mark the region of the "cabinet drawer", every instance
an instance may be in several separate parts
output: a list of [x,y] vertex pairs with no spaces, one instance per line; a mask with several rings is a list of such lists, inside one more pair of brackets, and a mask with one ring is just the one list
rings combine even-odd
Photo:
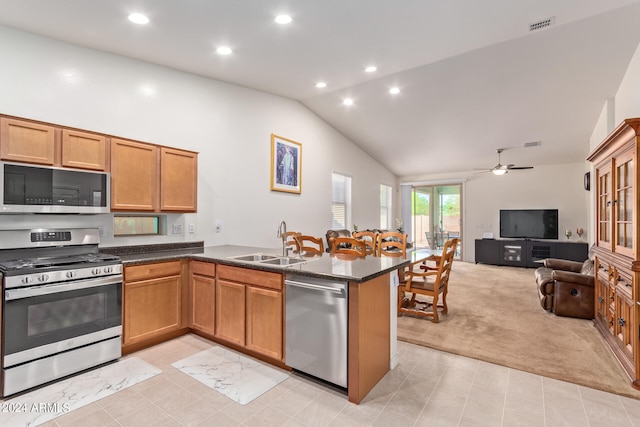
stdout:
[[126,282],[156,277],[176,275],[181,274],[181,265],[180,261],[172,261],[168,262],[144,264],[125,267],[124,276]]
[[195,274],[212,277],[215,277],[216,269],[216,264],[207,262],[195,261],[191,261],[191,270],[192,274]]
[[250,269],[246,268],[223,265],[218,265],[218,277],[224,279],[262,287],[280,290],[282,290],[283,282],[283,277],[281,273],[277,273]]

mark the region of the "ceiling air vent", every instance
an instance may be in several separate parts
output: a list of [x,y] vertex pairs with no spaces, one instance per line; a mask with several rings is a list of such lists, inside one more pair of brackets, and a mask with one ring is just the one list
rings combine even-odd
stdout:
[[534,141],[530,142],[524,143],[524,147],[527,148],[533,147],[541,145],[542,142],[540,141]]
[[550,26],[554,24],[555,22],[555,17],[552,17],[532,23],[529,24],[529,31],[531,32],[545,28]]

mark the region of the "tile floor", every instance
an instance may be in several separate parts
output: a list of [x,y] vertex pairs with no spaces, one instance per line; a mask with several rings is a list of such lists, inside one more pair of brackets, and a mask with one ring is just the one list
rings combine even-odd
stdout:
[[161,369],[164,373],[43,424],[47,427],[88,426],[358,426],[588,426],[640,426],[640,401],[619,396],[471,359],[399,342],[400,365],[386,375],[359,406],[349,403],[344,395],[295,374],[247,405],[241,405],[203,385],[172,367],[171,363],[216,345],[195,335],[187,335],[134,354]]

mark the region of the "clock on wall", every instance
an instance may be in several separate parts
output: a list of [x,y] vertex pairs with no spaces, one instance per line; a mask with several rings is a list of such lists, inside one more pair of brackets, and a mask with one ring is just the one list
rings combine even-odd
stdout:
[[584,174],[584,186],[585,190],[589,191],[590,189],[590,172],[588,172]]

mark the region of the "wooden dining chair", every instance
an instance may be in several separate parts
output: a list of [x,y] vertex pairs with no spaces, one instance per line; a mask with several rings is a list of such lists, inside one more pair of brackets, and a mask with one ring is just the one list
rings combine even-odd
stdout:
[[378,233],[370,231],[358,231],[353,233],[352,237],[356,239],[361,240],[365,243],[366,247],[366,251],[367,255],[371,255],[376,256],[377,250],[376,252],[377,244],[377,235]]
[[406,258],[406,245],[407,235],[399,232],[384,232],[377,235],[377,256],[401,257]]
[[360,257],[365,257],[367,254],[367,247],[365,241],[353,238],[354,237],[336,237],[331,239],[331,254],[343,254],[354,255]]
[[[445,242],[441,255],[433,257],[437,264],[435,271],[431,268],[406,271],[405,276],[406,282],[400,284],[398,295],[398,315],[407,314],[432,318],[433,323],[439,323],[438,308],[445,315],[448,311],[446,299],[448,291],[448,285],[452,264],[459,239],[450,239]],[[429,297],[431,300],[425,301],[417,299],[418,295]],[[442,294],[441,304],[439,306],[439,298]],[[410,297],[406,298],[409,293]]]
[[298,253],[304,253],[320,254],[324,253],[324,246],[322,238],[308,235],[299,234],[293,237],[296,242],[296,245]]

